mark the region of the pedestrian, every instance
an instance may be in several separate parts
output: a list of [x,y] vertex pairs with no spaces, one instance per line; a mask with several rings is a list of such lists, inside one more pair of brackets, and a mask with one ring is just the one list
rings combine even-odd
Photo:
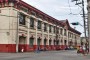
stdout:
[[80,48],[81,47],[77,46],[77,53],[79,53]]
[[83,52],[82,50],[82,54],[84,55],[86,54],[86,48],[84,44],[82,47]]
[[21,52],[24,52],[24,47],[22,47]]
[[86,51],[87,55],[89,52],[89,47],[88,43],[89,42],[85,43]]
[[40,47],[38,46],[36,50],[37,53],[41,52],[40,51]]
[[88,55],[89,51],[89,47],[90,46],[86,45],[86,52]]

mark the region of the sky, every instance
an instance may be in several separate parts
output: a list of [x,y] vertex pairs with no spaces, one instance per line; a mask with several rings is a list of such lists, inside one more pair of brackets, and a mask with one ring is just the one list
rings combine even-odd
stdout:
[[[79,22],[82,26],[83,24],[83,20],[82,17],[81,13],[82,15],[82,9],[80,4],[80,6],[76,5],[75,6],[76,2],[72,2],[72,0],[22,0],[36,8],[49,15],[59,20],[64,20],[68,19],[69,23],[75,22]],[[84,36],[84,28],[83,27],[79,25],[78,26],[74,26],[70,24],[70,25],[72,28],[77,27],[75,29],[82,33],[81,37],[82,36]],[[85,1],[85,11],[87,14],[86,5],[87,7],[86,0]]]

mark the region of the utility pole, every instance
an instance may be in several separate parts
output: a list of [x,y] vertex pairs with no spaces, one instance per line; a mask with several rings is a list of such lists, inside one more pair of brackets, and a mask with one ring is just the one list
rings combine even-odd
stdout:
[[87,39],[86,30],[86,20],[85,15],[84,4],[84,0],[82,0],[82,1],[78,3],[79,0],[72,0],[73,2],[76,1],[76,5],[82,4],[82,8],[81,6],[82,10],[83,15],[82,13],[83,17],[82,15],[83,19],[84,31],[84,35],[86,42],[87,47],[89,47],[88,43],[89,45],[88,41],[90,40]]
[[90,52],[90,0],[87,0],[87,5],[88,3],[87,7],[88,13],[88,36],[89,48],[89,54]]
[[84,28],[84,32],[86,41],[87,41],[86,30],[86,24],[85,15],[84,4],[84,0],[82,0],[82,4],[83,16]]
[[87,41],[86,30],[86,22],[85,15],[84,4],[84,0],[81,1],[83,2],[78,3],[79,0],[72,0],[73,2],[76,1],[76,5],[82,4],[82,11],[83,15],[82,13],[83,17],[83,21],[84,29],[84,33],[86,41]]

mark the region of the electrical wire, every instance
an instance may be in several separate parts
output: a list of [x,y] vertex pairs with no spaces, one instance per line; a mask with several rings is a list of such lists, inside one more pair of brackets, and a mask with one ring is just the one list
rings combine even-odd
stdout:
[[69,1],[71,0],[68,0],[68,4],[70,9],[70,14],[72,14],[70,2]]
[[[68,15],[81,15],[79,14],[83,11],[82,10],[78,13],[76,14],[72,13],[71,5],[70,4],[70,0],[68,0],[68,4],[70,9],[69,8],[70,12]],[[81,9],[82,7],[78,5]]]
[[82,11],[82,9],[79,13],[75,14],[71,13],[73,14],[68,14],[71,15],[80,15]]

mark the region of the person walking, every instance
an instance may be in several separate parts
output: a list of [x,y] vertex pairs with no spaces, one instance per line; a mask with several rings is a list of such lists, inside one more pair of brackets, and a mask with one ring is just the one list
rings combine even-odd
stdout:
[[85,44],[86,50],[87,55],[89,52],[89,47],[87,43]]
[[85,57],[86,52],[86,48],[84,44],[82,47],[83,52],[82,50],[82,53]]
[[78,51],[80,51],[80,47],[78,45],[77,48],[77,53],[81,53]]

